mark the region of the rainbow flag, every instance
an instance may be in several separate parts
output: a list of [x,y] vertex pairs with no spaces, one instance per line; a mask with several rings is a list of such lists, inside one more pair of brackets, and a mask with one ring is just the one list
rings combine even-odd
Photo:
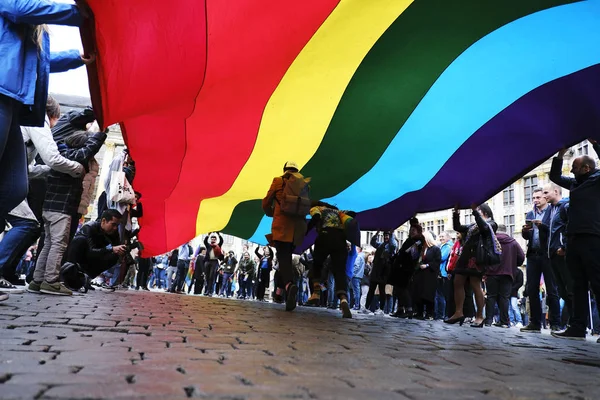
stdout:
[[294,160],[311,179],[312,197],[358,212],[357,220],[363,229],[394,229],[414,214],[484,201],[562,147],[583,139],[600,129],[600,1],[530,0],[234,0],[179,0],[173,3],[160,0],[88,0],[95,19],[82,28],[85,49],[98,52],[97,63],[89,69],[93,103],[103,126],[121,122],[126,141],[137,164],[136,189],[144,194],[145,216],[141,239],[150,255],[164,252],[204,232],[221,231],[262,243],[271,223],[261,210],[260,201],[286,161]]

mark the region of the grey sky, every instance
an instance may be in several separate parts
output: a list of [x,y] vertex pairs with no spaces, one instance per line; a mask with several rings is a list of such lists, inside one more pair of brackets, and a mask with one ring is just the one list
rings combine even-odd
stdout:
[[[89,92],[86,68],[83,67],[62,73],[54,73],[50,75],[50,81],[49,86],[50,92],[57,93],[84,96],[89,97]],[[79,28],[62,26],[50,25],[50,35],[51,51],[57,51],[75,49],[82,50]],[[75,3],[71,0],[56,0],[54,1],[65,3]]]

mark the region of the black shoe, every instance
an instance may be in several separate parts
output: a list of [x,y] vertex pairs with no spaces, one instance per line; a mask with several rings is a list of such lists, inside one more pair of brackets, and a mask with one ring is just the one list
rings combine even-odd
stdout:
[[287,288],[286,291],[286,311],[292,311],[296,308],[297,302],[297,295],[298,289],[296,285],[292,283],[290,283]]
[[445,320],[444,319],[444,323],[449,324],[454,324],[459,323],[460,326],[462,326],[465,320],[465,316],[460,316],[462,317],[454,318],[449,318]]
[[586,336],[586,335],[585,331],[582,331],[574,329],[570,327],[565,330],[566,331],[556,332],[550,332],[553,337],[566,339],[577,340],[585,340]]
[[530,323],[528,325],[520,329],[521,332],[528,333],[541,333],[541,327],[538,325],[534,325]]
[[500,323],[498,322],[499,323],[494,323],[493,326],[501,328],[509,328],[509,326],[505,324]]

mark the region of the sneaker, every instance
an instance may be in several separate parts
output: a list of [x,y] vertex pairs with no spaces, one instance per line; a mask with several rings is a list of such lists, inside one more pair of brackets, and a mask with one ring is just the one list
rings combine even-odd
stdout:
[[514,327],[519,328],[519,329],[523,327],[523,324],[519,322],[515,324]]
[[18,288],[11,283],[7,280],[3,278],[0,278],[0,291],[4,292],[5,293],[20,294],[25,292],[25,290],[24,289]]
[[506,324],[504,324],[497,322],[499,323],[493,323],[492,325],[496,327],[503,328],[507,329],[508,328],[510,327]]
[[26,290],[31,293],[41,293],[40,291],[41,283],[38,283],[34,281],[31,281],[28,286]]
[[9,298],[9,294],[8,293],[0,292],[0,301],[4,301],[8,299]]
[[342,299],[340,302],[340,308],[342,312],[342,317],[345,318],[352,318],[352,314],[347,300],[346,299]]
[[553,337],[566,339],[577,340],[585,340],[586,336],[586,335],[585,331],[579,331],[570,327],[566,329],[566,330],[558,332],[553,331],[551,334]]
[[286,311],[292,311],[296,308],[297,302],[297,295],[298,289],[296,285],[292,283],[290,283],[287,288],[286,291],[286,297],[285,301],[286,305]]
[[530,324],[520,329],[521,332],[530,333],[541,333],[541,327],[537,325]]
[[116,288],[105,283],[104,283],[99,286],[100,290],[106,292],[113,292],[117,289]]
[[372,312],[366,308],[362,308],[360,312],[364,314],[372,314]]
[[563,330],[564,329],[557,325],[552,325],[551,327],[551,331],[554,332],[558,332]]
[[40,284],[40,292],[42,293],[54,295],[69,296],[73,294],[73,293],[70,289],[66,288],[62,282],[49,283],[45,281]]
[[375,315],[382,315],[384,314],[383,310],[379,309],[375,311],[374,314]]

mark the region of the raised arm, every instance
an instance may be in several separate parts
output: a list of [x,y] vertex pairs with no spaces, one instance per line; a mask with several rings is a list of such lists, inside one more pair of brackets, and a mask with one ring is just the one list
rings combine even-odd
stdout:
[[456,231],[462,233],[460,234],[464,234],[468,231],[469,227],[465,225],[462,225],[460,221],[460,214],[458,209],[453,210],[453,229]]
[[68,149],[66,152],[68,158],[81,163],[87,163],[91,157],[98,153],[103,144],[107,137],[106,133],[102,132],[97,132],[89,135],[87,142],[83,148],[75,149]]
[[570,190],[572,186],[577,181],[573,178],[564,176],[562,174],[563,158],[567,150],[568,149],[561,149],[553,160],[552,162],[551,169],[549,175],[549,179],[556,184],[566,189]]
[[224,242],[224,240],[222,236],[218,231],[217,234],[219,238],[219,247],[222,247]]
[[49,24],[75,26],[80,26],[82,19],[78,7],[73,4],[58,3],[46,0],[4,0],[0,2],[0,15],[16,24],[29,24],[34,25]]
[[477,209],[473,207],[472,212],[480,232],[485,232],[483,231],[489,232],[489,226],[486,222],[481,216]]

